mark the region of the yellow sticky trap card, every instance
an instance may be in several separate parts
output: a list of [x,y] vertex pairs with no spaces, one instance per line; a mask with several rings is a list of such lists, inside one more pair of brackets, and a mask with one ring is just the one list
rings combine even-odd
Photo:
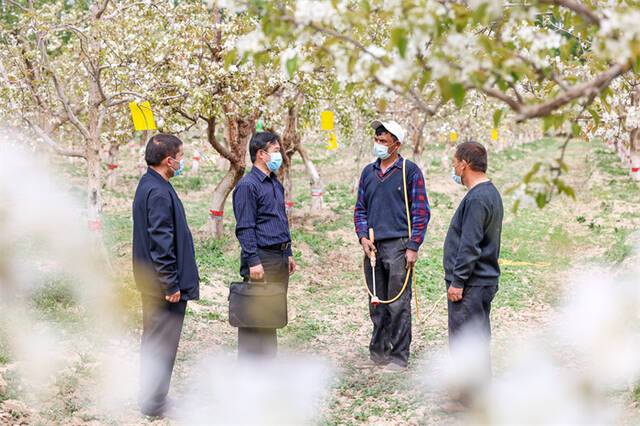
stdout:
[[137,131],[149,130],[153,130],[157,129],[150,103],[148,100],[139,104],[135,102],[130,102],[129,105],[131,112],[132,118],[134,125],[134,129]]
[[327,150],[331,151],[332,150],[338,149],[337,140],[335,133],[330,133],[327,147]]
[[458,139],[458,135],[456,131],[454,130],[453,129],[450,133],[449,138],[451,142],[456,142]]
[[497,141],[499,136],[498,129],[494,128],[493,128],[491,132],[491,138],[493,141]]
[[324,130],[333,130],[334,128],[334,113],[331,111],[323,111],[321,114],[321,129]]

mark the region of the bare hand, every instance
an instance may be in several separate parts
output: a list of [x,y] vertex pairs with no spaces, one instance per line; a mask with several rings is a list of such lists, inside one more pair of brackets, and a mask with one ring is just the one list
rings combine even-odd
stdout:
[[418,257],[418,252],[407,248],[405,256],[406,260],[406,268],[409,269],[413,267],[414,267]]
[[170,303],[176,303],[180,301],[181,293],[179,290],[178,291],[172,294],[168,295],[165,296],[165,300],[169,302]]
[[264,277],[264,269],[261,263],[257,265],[252,267],[250,267],[250,279],[255,281],[259,281],[263,279]]
[[289,275],[291,275],[296,271],[297,267],[297,265],[293,257],[294,256],[289,256],[288,259],[288,263]]
[[461,288],[456,288],[452,286],[449,286],[447,294],[448,298],[449,301],[453,302],[457,302],[463,299],[463,289]]
[[374,243],[369,240],[368,238],[364,237],[360,240],[362,247],[366,256],[370,258],[371,257],[371,253],[376,253],[376,249]]

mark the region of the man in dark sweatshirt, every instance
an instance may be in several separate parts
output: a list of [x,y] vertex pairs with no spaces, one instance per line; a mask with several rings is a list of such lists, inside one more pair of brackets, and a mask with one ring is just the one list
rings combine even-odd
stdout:
[[151,416],[163,416],[167,410],[166,400],[188,300],[197,300],[199,296],[199,278],[192,236],[188,226],[183,206],[169,179],[181,173],[184,166],[183,144],[176,136],[165,134],[159,134],[151,137],[146,146],[145,159],[149,167],[146,173],[140,179],[133,204],[133,270],[136,283],[141,293],[143,317],[143,327],[140,362],[141,366],[140,405],[141,413]]
[[448,301],[448,323],[450,347],[455,358],[456,345],[461,334],[467,335],[474,334],[486,342],[485,353],[477,354],[464,353],[465,357],[481,357],[487,361],[487,376],[490,376],[489,343],[491,333],[490,324],[490,311],[492,301],[497,292],[500,272],[498,263],[503,215],[503,204],[499,192],[487,176],[487,150],[479,143],[470,141],[458,144],[453,161],[452,178],[457,183],[466,187],[468,191],[456,211],[451,221],[444,244],[444,267]]

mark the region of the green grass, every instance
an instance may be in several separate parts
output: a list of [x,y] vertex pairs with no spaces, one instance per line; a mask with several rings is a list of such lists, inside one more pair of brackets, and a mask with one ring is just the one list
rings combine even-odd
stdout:
[[640,403],[640,384],[638,384],[634,389],[632,395],[633,400],[639,403]]
[[206,182],[204,177],[199,175],[195,176],[182,176],[175,179],[172,179],[171,183],[176,191],[184,192],[187,193],[193,191],[198,191],[202,190],[205,186]]
[[352,211],[355,201],[356,196],[352,192],[350,183],[333,183],[325,186],[325,191],[324,200],[330,207],[333,213],[338,214],[345,214]]
[[229,240],[225,239],[219,239],[207,238],[202,240],[196,240],[195,245],[196,259],[199,269],[200,276],[206,281],[208,277],[215,274],[218,275],[222,274],[228,281],[237,278],[240,265],[239,253],[236,248],[231,249]]
[[132,237],[132,228],[133,224],[130,212],[124,213],[108,214],[103,216],[104,239],[108,252],[115,256],[119,257],[130,256],[130,245]]
[[332,246],[332,242],[326,238],[326,237],[323,233],[294,228],[291,232],[292,241],[296,244],[305,243],[312,249],[314,253],[320,255],[327,252],[330,248]]
[[290,324],[285,329],[281,329],[278,331],[281,336],[288,336],[292,341],[290,342],[296,346],[307,344],[315,340],[318,335],[327,331],[327,326],[315,318],[305,317],[302,319]]
[[57,324],[72,325],[81,323],[83,311],[75,299],[72,289],[72,284],[63,277],[51,277],[45,276],[44,279],[46,283],[42,286],[36,289],[32,297],[32,303],[37,312],[46,320],[55,322]]
[[631,254],[633,249],[631,245],[627,243],[627,238],[630,234],[631,230],[627,229],[623,229],[615,228],[612,237],[612,242],[609,249],[606,252],[605,258],[608,262],[616,264],[620,263],[627,257]]

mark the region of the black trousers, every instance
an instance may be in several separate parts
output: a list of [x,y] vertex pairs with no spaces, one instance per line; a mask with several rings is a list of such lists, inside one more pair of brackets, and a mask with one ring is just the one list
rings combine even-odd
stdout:
[[[466,337],[475,338],[480,337],[482,344],[480,348],[483,352],[475,355],[485,359],[487,364],[487,373],[489,378],[491,374],[490,349],[491,328],[490,319],[491,304],[498,290],[498,285],[493,286],[465,286],[462,300],[455,302],[448,301],[448,321],[449,343],[452,352],[456,357],[456,345]],[[462,356],[475,356],[472,354],[465,354]],[[446,288],[448,289],[450,284],[447,281]]]
[[[412,336],[411,331],[411,298],[412,294],[411,281],[413,277],[410,276],[405,290],[400,298],[394,302],[389,304],[369,305],[370,316],[373,324],[373,331],[369,347],[371,360],[380,364],[386,364],[390,362],[403,366],[407,366]],[[392,299],[400,292],[405,281],[407,273],[405,257],[407,238],[376,241],[377,255],[375,272],[376,280],[376,294],[380,300]],[[373,292],[372,270],[369,258],[365,256],[364,261],[364,272],[368,287]]]
[[166,407],[166,397],[168,393],[183,324],[186,309],[187,301],[181,301],[177,303],[170,303],[161,298],[152,296],[142,295],[143,331],[141,342],[141,370],[140,409],[143,414],[154,416],[163,414]]
[[[238,355],[240,359],[260,357],[274,358],[277,353],[277,338],[276,329],[264,328],[250,328],[240,327],[238,330]],[[257,252],[265,272],[264,281],[273,284],[277,283],[282,285],[287,289],[289,280],[288,265],[288,256],[286,252],[282,250],[263,249],[259,248]],[[240,275],[244,278],[244,281],[249,281],[249,266],[244,259],[241,259]]]

